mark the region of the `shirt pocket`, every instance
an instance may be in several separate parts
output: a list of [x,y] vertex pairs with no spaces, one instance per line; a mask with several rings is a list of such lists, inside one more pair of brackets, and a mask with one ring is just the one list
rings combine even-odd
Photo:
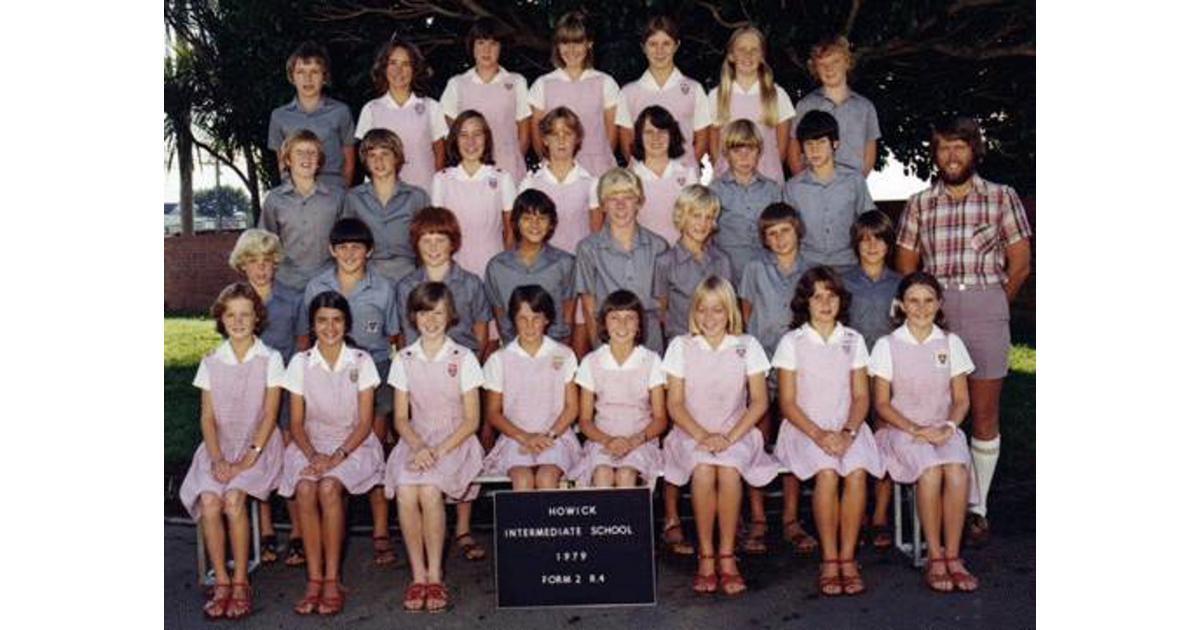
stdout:
[[988,223],[982,223],[975,226],[974,230],[971,237],[971,245],[977,252],[982,253],[990,251],[996,248],[1000,240],[998,228],[994,224]]

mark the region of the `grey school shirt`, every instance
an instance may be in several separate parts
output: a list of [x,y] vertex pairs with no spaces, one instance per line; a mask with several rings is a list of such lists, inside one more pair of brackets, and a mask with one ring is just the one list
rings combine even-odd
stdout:
[[759,216],[766,206],[783,200],[782,190],[778,183],[756,172],[754,178],[748,186],[743,186],[736,181],[732,171],[727,171],[711,181],[709,188],[719,197],[721,208],[717,223],[718,229],[715,235],[715,244],[731,258],[734,286],[739,282],[745,266],[751,261],[761,256],[762,246],[757,224]]
[[300,319],[307,323],[307,310],[303,301],[303,292],[287,286],[278,281],[273,281],[271,289],[271,294],[266,304],[267,314],[267,324],[260,337],[263,342],[280,353],[286,364],[295,352],[295,337],[300,334],[299,323]]
[[333,225],[341,216],[345,191],[341,188],[329,186],[318,180],[313,191],[306,198],[297,190],[288,178],[281,185],[270,190],[264,200],[258,226],[277,235],[281,241],[284,257],[276,271],[276,280],[296,289],[303,291],[312,278],[331,267],[333,263],[329,248],[329,234]]
[[868,277],[861,267],[857,267],[842,275],[844,285],[851,294],[851,303],[847,313],[850,327],[862,334],[869,350],[873,348],[876,341],[889,333],[895,328],[890,319],[891,306],[902,277],[893,270],[885,268],[879,278],[874,280]]
[[309,129],[321,139],[325,162],[318,175],[319,179],[331,185],[345,186],[340,172],[344,164],[342,148],[355,145],[353,116],[345,104],[326,96],[322,96],[313,112],[306,112],[300,106],[297,97],[288,103],[273,110],[269,121],[268,136],[268,149],[279,151],[288,136],[300,129]]
[[689,333],[688,318],[693,294],[697,286],[710,275],[728,279],[734,287],[732,276],[732,264],[729,256],[718,247],[710,243],[698,258],[684,247],[680,241],[658,256],[655,262],[653,293],[656,300],[666,299],[667,309],[664,327],[666,339]]
[[808,267],[798,254],[790,270],[782,271],[776,263],[776,257],[772,254],[751,262],[744,271],[738,290],[739,299],[747,300],[751,305],[751,314],[747,324],[747,333],[755,337],[763,347],[768,356],[773,356],[777,343],[791,327],[792,315],[790,304],[794,296],[796,284]]
[[[575,259],[573,255],[545,243],[531,264],[527,265],[514,250],[506,250],[492,257],[487,264],[484,279],[486,295],[491,306],[507,313],[509,300],[514,289],[523,285],[539,285],[551,295],[555,309],[555,318],[548,328],[546,334],[559,341],[566,342],[570,329],[568,323],[574,314],[564,312],[563,303],[574,296],[575,288],[574,279]],[[501,336],[505,343],[512,341],[515,331],[512,322],[505,316],[498,321]]]
[[796,103],[796,113],[791,126],[791,135],[795,137],[795,128],[805,113],[816,110],[828,112],[834,116],[839,128],[839,145],[834,154],[835,162],[848,166],[862,173],[864,152],[867,141],[878,140],[881,136],[878,118],[875,108],[871,101],[854,91],[850,91],[849,96],[839,104],[825,95],[825,88],[821,87],[807,94]]
[[856,217],[875,208],[864,178],[853,168],[836,164],[833,176],[828,182],[820,182],[810,168],[787,180],[783,194],[784,201],[798,210],[805,227],[805,233],[800,245],[802,255],[809,266],[828,265],[844,272],[858,263],[850,242],[850,230]]
[[[471,328],[473,323],[491,321],[492,317],[482,280],[477,276],[463,269],[457,263],[453,263],[442,281],[452,293],[458,322],[447,330],[447,334],[457,343],[476,353],[480,352],[480,345]],[[420,333],[409,321],[406,314],[409,294],[421,283],[428,281],[428,276],[424,268],[420,268],[401,279],[395,286],[395,293],[399,310],[402,314],[401,321],[406,344],[410,344],[419,339]]]
[[[363,278],[358,281],[348,294],[343,294],[349,303],[353,322],[351,329],[347,333],[361,349],[370,353],[374,363],[386,362],[389,357],[389,337],[400,332],[399,313],[391,283],[368,267]],[[316,295],[326,291],[341,292],[334,267],[318,275],[307,286],[303,300],[305,311]],[[309,322],[306,316],[300,326],[302,334],[309,333]]]
[[373,251],[370,260],[374,269],[394,284],[416,269],[415,254],[411,246],[409,228],[413,217],[418,210],[430,205],[429,195],[423,189],[397,181],[390,197],[386,203],[380,203],[371,184],[366,182],[346,192],[342,217],[361,219],[371,231],[374,241]]
[[644,227],[637,226],[632,242],[632,248],[626,251],[612,235],[607,223],[601,230],[588,236],[578,244],[576,254],[576,278],[575,289],[578,294],[591,294],[596,302],[594,315],[598,315],[604,299],[611,293],[619,289],[631,290],[640,299],[646,315],[642,324],[645,347],[661,354],[663,350],[663,339],[657,317],[657,307],[653,294],[654,263],[658,256],[669,248],[665,239]]

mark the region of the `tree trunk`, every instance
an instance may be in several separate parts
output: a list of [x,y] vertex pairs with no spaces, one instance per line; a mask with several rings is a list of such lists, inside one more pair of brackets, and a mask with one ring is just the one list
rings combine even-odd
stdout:
[[245,157],[247,169],[247,187],[249,191],[251,204],[251,226],[257,226],[259,217],[261,214],[261,209],[258,174],[258,170],[252,146],[246,146],[243,150]]
[[189,112],[184,115],[177,133],[177,152],[180,180],[180,204],[181,232],[182,236],[192,236],[194,232],[193,173],[193,148],[190,129],[191,117]]

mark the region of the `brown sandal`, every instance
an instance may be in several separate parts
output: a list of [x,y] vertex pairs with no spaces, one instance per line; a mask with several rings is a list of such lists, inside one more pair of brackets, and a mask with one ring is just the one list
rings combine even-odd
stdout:
[[204,615],[209,619],[218,619],[224,617],[230,601],[232,592],[232,584],[217,584],[213,587],[211,598],[204,604],[203,609]]
[[472,533],[468,532],[456,536],[455,542],[459,548],[463,558],[470,561],[477,561],[486,558],[486,549],[474,541]]
[[380,567],[388,567],[397,563],[398,559],[390,539],[388,535],[372,536],[372,544],[374,557],[373,561],[375,566]]
[[[697,570],[693,580],[693,590],[698,593],[705,594],[714,593],[717,588],[717,574],[714,566],[714,573],[710,574],[702,574],[698,565]],[[714,556],[710,555],[698,554],[698,561],[713,560]]]
[[[842,579],[839,573],[829,576],[822,575],[818,572],[817,585],[818,593],[823,596],[832,597],[844,594],[844,589]],[[819,563],[822,568],[829,565],[833,565],[840,570],[840,561],[836,559],[831,560],[823,560]]]
[[[842,591],[844,595],[851,596],[858,595],[865,592],[866,588],[863,580],[861,574],[852,576],[846,575],[842,573],[841,581]],[[856,570],[860,568],[855,559],[846,559],[844,560],[838,560],[839,570],[842,566],[849,565],[854,566]]]
[[232,585],[232,595],[225,610],[225,617],[229,619],[240,619],[249,615],[252,611],[252,593],[250,585],[244,582],[234,582]]
[[[308,615],[315,612],[320,601],[320,593],[322,580],[309,578],[307,582],[305,593],[301,599],[294,605],[293,610],[296,614],[303,615]],[[316,588],[311,588],[315,584]]]
[[675,522],[663,528],[660,539],[666,550],[675,555],[690,556],[696,553],[695,547],[686,539],[680,522]]
[[744,553],[756,555],[766,553],[768,549],[765,540],[768,525],[767,521],[752,520],[743,537],[741,543],[741,548]]
[[[947,561],[943,558],[928,558],[924,574],[924,580],[927,586],[933,591],[944,594],[953,592],[955,587],[953,580],[948,573],[934,574],[931,570],[934,565],[940,563],[945,567]],[[947,588],[939,588],[939,586],[944,586]]]
[[804,554],[812,553],[818,546],[817,540],[807,533],[797,520],[785,522],[783,535],[784,539],[791,543],[797,552]]
[[[736,569],[732,572],[725,572],[718,568],[718,574],[720,578],[720,584],[722,592],[728,596],[734,596],[745,592],[747,588],[744,578]],[[718,561],[728,559],[732,560],[736,562],[736,557],[732,554],[722,554],[718,556]]]
[[947,557],[942,559],[946,564],[949,577],[953,584],[955,590],[962,592],[974,592],[978,587],[978,582],[976,578],[964,568],[960,571],[953,571],[949,569],[949,564],[957,562],[961,564],[961,559],[957,557]]
[[[323,616],[328,616],[338,614],[343,609],[345,601],[345,589],[336,579],[322,580],[323,587],[317,608],[317,613]],[[335,585],[334,595],[326,597],[324,593],[324,586],[331,584]]]

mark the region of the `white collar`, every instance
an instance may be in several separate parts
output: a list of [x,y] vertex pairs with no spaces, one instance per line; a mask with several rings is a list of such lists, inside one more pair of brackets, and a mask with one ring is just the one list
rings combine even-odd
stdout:
[[535,355],[531,356],[520,346],[519,342],[516,338],[505,347],[505,350],[526,358],[539,359],[554,354],[561,345],[547,335],[544,335],[541,345]]
[[552,171],[550,170],[548,161],[543,161],[541,166],[535,174],[536,177],[542,177],[551,183],[562,186],[569,185],[582,178],[590,178],[593,176],[576,161],[573,164],[572,168],[567,175],[562,181],[558,181]]
[[720,352],[729,348],[734,347],[742,343],[739,335],[735,335],[727,332],[717,348],[712,348],[703,334],[697,334],[692,336],[692,340],[696,342],[701,349],[712,352]]
[[466,182],[478,182],[483,181],[490,175],[494,175],[497,169],[492,165],[484,164],[477,170],[473,176],[467,173],[461,164],[449,168],[450,175],[459,181]]
[[477,66],[472,66],[469,70],[464,73],[473,83],[481,85],[490,85],[502,82],[507,77],[509,73],[503,66],[499,66],[496,74],[490,82],[484,82],[478,73]]
[[416,341],[402,349],[400,353],[406,356],[412,356],[424,362],[431,363],[443,361],[448,354],[453,350],[457,348],[461,348],[449,335],[445,335],[443,344],[432,359],[428,358],[421,346],[421,342],[420,338]]
[[549,78],[555,79],[567,82],[583,81],[598,76],[602,76],[601,73],[592,68],[585,68],[580,75],[578,80],[572,80],[564,68],[558,68],[549,74]]
[[[332,372],[336,373],[342,371],[344,368],[355,365],[357,350],[349,348],[344,341],[339,350],[338,356],[335,362]],[[308,366],[319,365],[327,371],[330,371],[317,346],[314,344],[309,353]]]
[[417,96],[415,93],[410,90],[409,96],[404,103],[398,103],[390,91],[390,90],[377,100],[382,100],[384,105],[392,109],[403,109],[414,105],[422,101],[422,98]]
[[837,322],[827,342],[809,323],[803,324],[797,331],[797,337],[807,337],[815,343],[822,345],[833,345],[840,341],[847,332],[840,322]]
[[662,92],[668,90],[683,80],[683,76],[678,67],[674,67],[664,84],[660,87],[654,78],[652,74],[648,68],[639,79],[637,83],[645,90],[653,92]]
[[[909,329],[906,323],[902,323],[893,333],[896,338],[907,343],[915,345],[922,345],[922,343],[917,341]],[[927,343],[944,338],[946,336],[942,329],[934,323],[930,334],[923,343]]]
[[610,370],[631,370],[641,366],[646,353],[650,352],[641,345],[636,345],[630,354],[626,359],[624,364],[618,364],[612,352],[611,344],[605,344],[595,351],[601,367]]
[[755,81],[748,90],[744,90],[739,83],[735,80],[732,81],[732,88],[733,92],[744,95],[758,95],[760,92],[760,81]]
[[644,180],[648,179],[654,181],[658,181],[665,180],[672,176],[676,171],[682,169],[682,165],[678,159],[669,159],[668,163],[661,176],[661,177],[656,174],[647,166],[641,161],[633,160],[631,169]]
[[[225,339],[213,352],[213,357],[228,365],[237,365],[238,361],[231,344],[229,340]],[[258,337],[254,337],[254,341],[245,356],[242,362],[247,362],[257,357],[261,356],[270,357],[271,351]]]

